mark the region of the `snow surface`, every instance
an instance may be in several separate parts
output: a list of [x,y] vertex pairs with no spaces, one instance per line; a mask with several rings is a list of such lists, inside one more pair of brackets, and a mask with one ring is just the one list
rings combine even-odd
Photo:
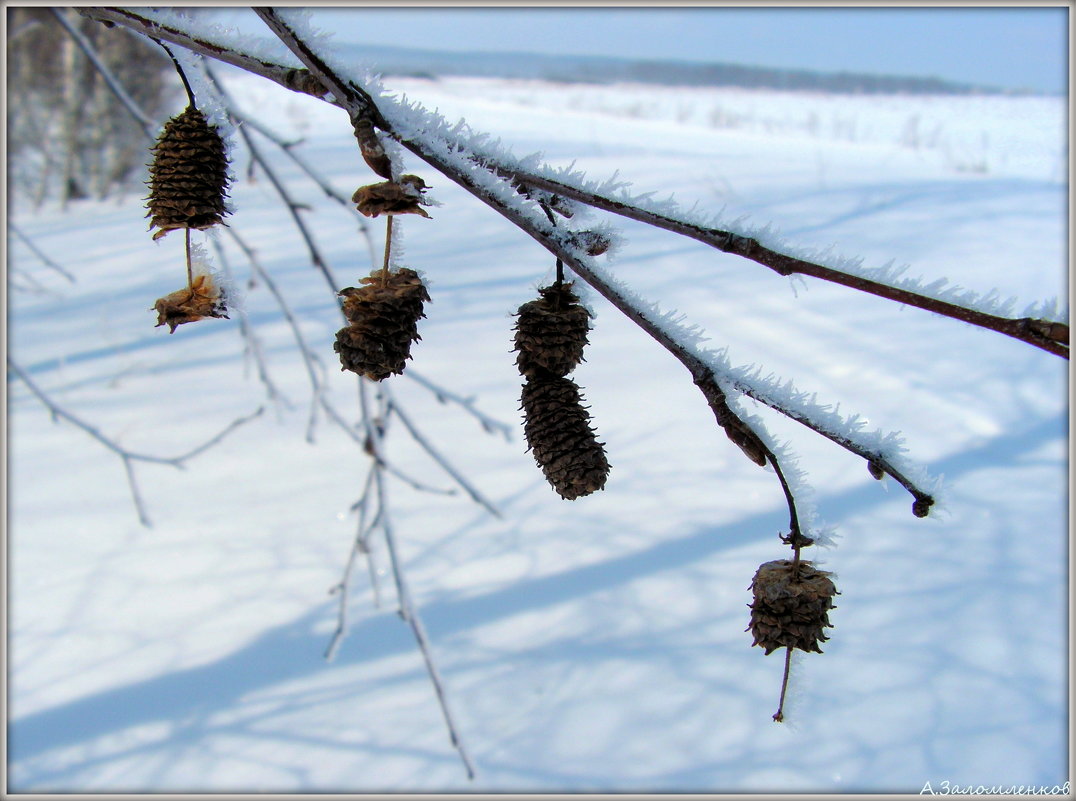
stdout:
[[[321,659],[336,622],[335,585],[350,547],[367,461],[354,442],[322,417],[314,446],[305,441],[310,386],[290,329],[263,283],[244,286],[244,313],[290,406],[269,403],[233,318],[154,330],[151,303],[185,281],[181,238],[148,239],[140,196],[13,216],[39,247],[79,277],[71,286],[13,239],[9,257],[50,291],[11,293],[9,355],[58,403],[133,450],[169,456],[184,452],[262,404],[270,410],[179,471],[163,465],[135,465],[154,528],[139,526],[120,461],[76,427],[55,422],[19,380],[9,375],[9,784],[13,791],[919,791],[926,784],[1061,785],[1067,778],[1067,362],[999,335],[817,282],[784,279],[753,263],[620,219],[621,247],[595,262],[644,297],[698,325],[734,365],[756,365],[883,432],[902,434],[910,458],[946,482],[945,514],[919,521],[898,484],[871,480],[862,460],[752,401],[740,402],[793,451],[837,544],[816,554],[841,591],[825,653],[796,659],[790,723],[773,724],[783,659],[748,647],[747,587],[759,563],[787,555],[776,537],[788,520],[778,483],[728,442],[685,370],[593,292],[585,298],[597,313],[586,362],[575,371],[613,468],[606,491],[571,503],[558,499],[524,450],[510,315],[554,275],[549,255],[451,183],[411,159],[439,202],[431,220],[401,219],[402,263],[424,272],[432,292],[412,367],[516,430],[509,444],[405,375],[390,383],[426,435],[504,512],[498,520],[470,501],[392,485],[394,524],[409,578],[478,778],[469,783],[451,745],[411,631],[395,616],[390,576],[382,575],[383,607],[373,608],[365,571],[356,570],[350,632],[332,664]],[[867,269],[892,264],[1025,305],[1066,295],[1064,102],[1038,98],[835,97],[727,90],[560,86],[524,81],[396,79],[387,87],[497,137],[515,153],[541,152],[552,168],[632,181],[632,191],[771,226],[799,248],[854,254]],[[331,400],[349,421],[358,417],[354,378],[338,372],[331,344],[340,313],[271,187],[234,141],[233,228],[255,247],[323,361]],[[224,69],[229,93],[283,135],[307,137],[301,151],[345,195],[371,180],[342,111]],[[369,249],[353,218],[284,159],[278,161],[341,287],[369,272]],[[388,431],[388,456],[407,474],[444,489],[453,482],[396,426]],[[237,283],[248,284],[248,263],[227,236],[219,237]],[[382,572],[389,561],[379,541],[374,556]],[[371,220],[377,252],[385,228]]]

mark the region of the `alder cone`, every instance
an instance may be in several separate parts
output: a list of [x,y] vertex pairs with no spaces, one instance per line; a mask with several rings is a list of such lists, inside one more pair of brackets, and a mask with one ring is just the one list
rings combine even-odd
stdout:
[[413,342],[418,341],[417,323],[423,316],[423,303],[431,299],[421,279],[414,270],[402,268],[385,276],[379,269],[359,281],[363,286],[343,289],[339,294],[345,298],[343,308],[349,324],[337,332],[334,349],[339,355],[343,369],[377,381],[403,372]]
[[523,304],[518,310],[515,331],[515,349],[518,353],[516,361],[521,376],[532,377],[546,373],[562,377],[571,372],[583,359],[583,351],[588,342],[590,314],[580,303],[570,283],[539,288],[540,298]]
[[777,560],[761,564],[752,581],[753,601],[749,628],[754,638],[753,644],[764,648],[767,655],[778,648],[789,647],[811,652],[822,653],[818,643],[828,640],[822,629],[832,627],[827,614],[833,606],[832,600],[837,591],[827,572],[815,569],[810,562],[800,562],[795,573],[792,560]]
[[175,229],[188,228],[202,230],[222,222],[223,216],[229,213],[225,205],[228,182],[228,166],[224,143],[216,129],[208,124],[203,114],[193,105],[165,123],[164,130],[152,149],[154,158],[150,166],[150,194],[147,200],[147,217],[151,217],[150,229],[159,228],[153,237],[154,241]]
[[572,500],[604,488],[610,468],[603,446],[596,439],[578,387],[574,382],[566,378],[548,374],[527,380],[522,392],[522,407],[525,416],[524,431],[529,448],[548,481],[562,498]]

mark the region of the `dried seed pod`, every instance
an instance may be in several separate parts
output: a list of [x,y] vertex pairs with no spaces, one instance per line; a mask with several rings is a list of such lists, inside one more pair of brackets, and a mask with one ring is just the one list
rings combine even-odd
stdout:
[[391,180],[392,176],[391,167],[391,162],[386,153],[382,143],[378,137],[370,120],[366,118],[360,118],[353,124],[354,132],[359,145],[361,154],[367,164],[378,176]]
[[569,379],[550,375],[527,380],[522,392],[522,407],[525,417],[524,433],[531,452],[549,482],[561,497],[570,500],[587,495],[604,488],[610,469],[602,443],[597,442],[577,385]]
[[427,187],[420,177],[412,175],[403,175],[398,182],[388,181],[361,187],[354,193],[352,201],[356,203],[358,211],[366,216],[375,217],[382,213],[394,215],[409,213],[418,214],[424,217],[430,216],[419,204],[426,204],[422,196]]
[[838,594],[828,572],[815,569],[810,562],[802,561],[795,567],[792,560],[777,560],[761,564],[751,583],[753,599],[749,629],[754,637],[753,644],[764,648],[767,655],[776,649],[786,647],[821,653],[819,643],[828,640],[822,629],[832,626],[828,617],[834,595]]
[[173,333],[178,325],[200,320],[206,317],[224,318],[228,320],[226,298],[221,290],[209,275],[202,274],[195,277],[190,287],[175,291],[157,300],[153,306],[158,315],[157,327],[167,324],[170,329],[169,333]]
[[571,289],[572,283],[539,288],[540,298],[523,304],[517,311],[515,342],[518,368],[522,376],[531,377],[545,372],[558,376],[567,376],[583,359],[583,351],[588,342],[590,314],[579,302],[579,298]]
[[423,305],[430,297],[421,279],[414,270],[403,268],[386,275],[379,269],[359,281],[364,286],[344,288],[339,294],[345,298],[343,310],[350,324],[337,332],[334,348],[340,357],[342,368],[376,381],[403,372],[413,342],[418,341],[417,322],[423,316]]
[[215,128],[209,125],[201,112],[191,104],[185,111],[166,122],[162,134],[152,149],[154,156],[150,169],[150,192],[147,202],[150,229],[159,228],[153,237],[154,241],[175,229],[189,228],[202,230],[222,222],[223,216],[229,213],[225,203],[228,181],[228,164],[223,140]]

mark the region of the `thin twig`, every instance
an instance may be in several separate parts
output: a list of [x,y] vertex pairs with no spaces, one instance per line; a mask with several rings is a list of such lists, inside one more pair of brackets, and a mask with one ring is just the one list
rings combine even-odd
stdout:
[[66,15],[66,9],[52,8],[50,9],[61,25],[86,56],[90,62],[102,77],[108,87],[139,125],[150,139],[154,139],[158,124],[145,113],[100,58],[92,44],[70,21]]
[[785,656],[783,676],[778,710],[773,716],[773,720],[777,722],[782,722],[784,718],[783,710],[785,701],[789,678],[793,647],[787,647]]
[[500,434],[507,441],[511,442],[514,426],[495,419],[483,413],[475,407],[475,399],[471,397],[463,397],[444,388],[409,366],[404,375],[420,384],[432,393],[441,404],[452,402],[477,419],[484,430],[491,434]]
[[234,430],[261,415],[265,407],[260,407],[253,413],[236,419],[211,438],[187,452],[173,457],[162,457],[129,450],[103,434],[96,428],[56,404],[9,355],[7,359],[8,369],[17,376],[47,409],[54,422],[62,419],[81,429],[122,459],[136,508],[141,522],[148,527],[152,526],[138,491],[132,466],[135,461],[167,465],[179,469],[185,468],[185,462],[215,446]]
[[[238,315],[240,333],[246,343],[245,350],[255,362],[259,379],[266,388],[268,399],[290,409],[292,405],[286,396],[279,389],[271,379],[265,359],[261,344],[242,305],[238,305],[235,310]],[[234,285],[235,279],[226,254],[218,239],[215,235],[211,240],[227,281]],[[230,226],[227,230],[231,231]]]
[[415,441],[438,463],[475,502],[482,506],[495,517],[500,518],[504,517],[492,502],[487,499],[427,440],[399,405],[393,401],[389,402],[389,412],[399,418]]
[[14,222],[8,219],[8,230],[16,235],[31,251],[34,255],[38,258],[47,266],[56,271],[66,278],[70,282],[74,283],[76,279],[72,274],[57,264],[42,252],[34,243]]
[[183,68],[170,49],[164,43],[157,39],[153,39],[157,44],[164,49],[171,60],[182,82],[188,101],[188,108],[197,108],[197,101],[192,87]]
[[[366,555],[373,572],[368,536],[371,530],[377,523],[376,518],[369,530],[366,523],[371,488],[374,480],[375,465],[371,465],[367,473],[362,494],[356,506],[359,516],[356,534],[349,553],[341,579],[330,591],[338,595],[338,608],[337,625],[326,649],[325,658],[328,662],[334,659],[340,645],[346,636],[349,626],[349,609],[351,577],[355,561],[360,553]],[[380,607],[380,597],[376,582],[376,570],[371,582],[374,592],[374,607]]]
[[316,411],[324,399],[324,389],[315,367],[319,363],[316,355],[305,342],[299,324],[285,298],[268,272],[260,264],[253,249],[244,241],[233,228],[224,228],[246,255],[252,269],[265,284],[280,308],[294,336],[311,384],[312,394],[306,436],[307,442],[313,442],[316,423]]
[[[411,628],[426,665],[427,671],[436,693],[449,734],[451,743],[458,753],[464,765],[469,779],[475,779],[475,769],[458,731],[449,703],[439,671],[434,660],[425,628],[410,595],[391,522],[386,515],[382,521],[381,527],[387,545],[396,586],[400,614]],[[383,511],[387,508],[387,488],[383,473],[377,471],[376,482],[379,499],[379,509]]]
[[237,128],[248,148],[254,161],[258,163],[267,176],[286,207],[307,247],[313,265],[322,275],[334,295],[339,290],[329,269],[328,264],[322,255],[308,227],[298,212],[304,207],[294,200],[285,184],[281,181],[244,126],[240,125]]
[[223,84],[216,76],[209,64],[205,62],[204,67],[207,77],[225,102],[229,115],[239,123],[257,132],[277,146],[289,158],[322,190],[327,197],[335,201],[348,210],[356,221],[369,250],[371,269],[375,266],[376,262],[372,237],[366,219],[357,209],[350,196],[342,193],[334,188],[325,177],[303,158],[294,146],[299,142],[288,142],[259,121],[241,111]]
[[[711,229],[648,211],[567,183],[498,163],[486,156],[469,152],[468,157],[497,175],[509,179],[518,192],[529,198],[536,197],[530,189],[548,191],[550,196],[535,198],[560,210],[562,197],[699,240],[719,249],[764,264],[782,275],[801,274],[823,279],[903,304],[913,306],[1009,336],[1056,355],[1068,358],[1069,326],[1063,322],[1028,318],[1003,318],[822,266],[768,249],[753,239],[717,229]],[[400,136],[384,118],[368,94],[355,84],[338,79],[321,59],[282,22],[272,9],[254,9],[309,68],[319,82],[332,90],[334,97],[327,101],[346,109],[353,120],[365,117],[413,152],[417,143]],[[237,53],[227,46],[202,40],[125,10],[109,8],[105,9],[80,9],[80,13],[104,21],[118,22],[149,36],[157,35],[202,54],[235,65],[292,89],[285,75],[294,70]]]

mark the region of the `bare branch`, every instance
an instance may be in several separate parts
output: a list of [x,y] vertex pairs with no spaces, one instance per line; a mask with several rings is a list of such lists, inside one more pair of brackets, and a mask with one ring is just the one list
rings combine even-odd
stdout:
[[242,125],[254,130],[278,146],[284,154],[294,162],[312,180],[316,183],[326,196],[346,208],[355,219],[369,249],[371,268],[376,267],[376,257],[369,227],[364,216],[359,213],[349,195],[339,192],[312,166],[295,149],[296,142],[288,142],[252,117],[242,112],[207,63],[203,65],[207,76],[225,102],[229,115]]
[[[474,766],[459,735],[439,671],[435,663],[424,626],[411,598],[404,574],[391,521],[384,515],[381,522],[381,528],[387,544],[395,580],[400,614],[411,628],[424,660],[447,726],[451,742],[459,754],[470,780],[475,778]],[[376,475],[376,482],[379,499],[379,509],[383,512],[387,507],[387,488],[383,475],[379,471]]]
[[353,509],[358,511],[359,517],[356,535],[347,559],[341,580],[329,591],[339,595],[337,626],[331,638],[324,657],[328,662],[333,660],[349,628],[349,612],[351,577],[356,559],[360,553],[366,555],[371,573],[371,583],[374,594],[375,607],[380,606],[380,595],[368,539],[372,528],[378,524],[376,517],[371,527],[366,526],[367,516],[376,467],[373,464],[367,474],[362,494]]
[[422,434],[408,416],[398,404],[390,400],[389,411],[401,420],[414,440],[438,463],[475,502],[482,506],[495,517],[502,518],[501,512],[472,485],[462,475]]
[[433,393],[440,403],[455,403],[477,419],[484,430],[491,434],[500,434],[507,441],[511,441],[514,427],[487,415],[475,408],[473,396],[465,398],[444,388],[416,371],[413,367],[409,367],[404,375],[420,384]]
[[94,67],[101,75],[109,88],[131,115],[139,124],[150,139],[154,138],[158,125],[138,105],[99,57],[95,49],[82,33],[70,22],[62,8],[51,8],[52,12],[61,25],[82,51]]
[[146,512],[138,490],[131,464],[136,461],[166,465],[181,469],[185,467],[185,462],[213,447],[234,430],[260,416],[264,412],[264,407],[260,407],[253,413],[236,419],[213,437],[189,451],[174,457],[163,457],[131,451],[103,434],[96,428],[56,404],[8,355],[7,360],[8,369],[17,376],[48,410],[54,422],[63,419],[81,429],[122,459],[136,508],[141,522],[148,527],[152,525]]
[[307,70],[284,66],[250,56],[204,38],[196,37],[185,31],[156,21],[151,18],[128,9],[108,7],[84,8],[80,6],[77,11],[85,16],[107,24],[121,24],[152,39],[158,39],[172,43],[204,56],[213,58],[266,78],[291,90],[316,96],[324,95],[324,89],[313,80]]
[[324,389],[315,367],[318,362],[317,357],[306,343],[298,323],[286,300],[267,271],[260,264],[253,249],[245,242],[232,227],[224,228],[246,255],[252,269],[265,284],[281,309],[296,341],[310,380],[312,391],[311,405],[306,434],[307,441],[312,443],[316,421],[316,410],[323,401]]
[[77,280],[75,277],[62,267],[57,264],[42,252],[34,243],[13,221],[9,219],[7,224],[8,230],[15,234],[31,251],[34,255],[38,258],[47,266],[56,271],[73,283]]
[[[266,388],[267,395],[270,401],[279,402],[289,409],[291,405],[286,397],[276,386],[269,375],[261,345],[254,331],[244,308],[240,305],[236,310],[241,334],[246,344],[246,350],[255,362],[259,379]],[[226,254],[217,237],[211,238],[215,250],[220,261],[222,270],[229,281],[235,281]],[[233,233],[237,241],[241,241],[235,233],[229,228],[229,232]]]
[[[571,217],[565,198],[695,239],[716,248],[760,263],[783,275],[801,274],[818,278],[1004,334],[1064,358],[1068,358],[1068,325],[1057,321],[1000,317],[792,257],[767,248],[754,239],[718,229],[708,228],[649,211],[586,189],[499,163],[487,156],[471,153],[467,157],[508,181],[525,197],[533,198]],[[253,9],[307,66],[316,80],[333,91],[332,103],[346,109],[353,121],[366,118],[412,151],[419,144],[400,136],[384,118],[369,95],[353,83],[339,78],[305,43],[301,42],[273,9]],[[187,34],[169,29],[133,13],[116,9],[79,9],[83,13],[96,19],[122,23],[149,36],[157,35],[210,57],[239,66],[290,88],[285,77],[287,68],[234,52],[224,45],[197,40]],[[535,189],[549,193],[548,197],[535,196]]]
[[497,174],[511,179],[521,185],[542,189],[563,197],[696,240],[722,251],[743,257],[768,267],[783,276],[798,274],[814,277],[1001,333],[1040,348],[1053,354],[1068,358],[1068,326],[1061,323],[1024,318],[1013,319],[993,315],[792,257],[767,248],[754,239],[718,229],[708,228],[654,212],[555,180],[495,163],[488,159],[475,157],[476,162],[484,163]]

